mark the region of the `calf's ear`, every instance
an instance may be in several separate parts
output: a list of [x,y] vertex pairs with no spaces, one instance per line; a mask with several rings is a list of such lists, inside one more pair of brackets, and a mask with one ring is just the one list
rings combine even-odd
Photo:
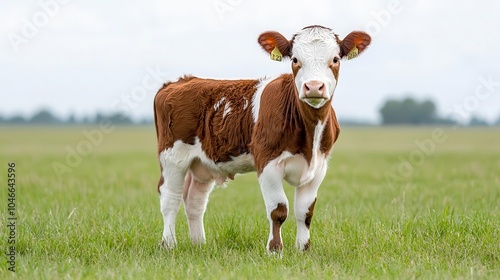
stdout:
[[371,36],[366,33],[362,31],[354,31],[349,34],[342,40],[338,42],[340,46],[340,57],[342,58],[347,57],[348,59],[352,59],[356,57],[364,51],[369,45],[371,41]]
[[276,60],[280,62],[282,57],[290,57],[291,46],[291,42],[287,40],[284,36],[277,32],[271,31],[263,33],[258,37],[258,42],[263,49],[271,55],[271,59]]

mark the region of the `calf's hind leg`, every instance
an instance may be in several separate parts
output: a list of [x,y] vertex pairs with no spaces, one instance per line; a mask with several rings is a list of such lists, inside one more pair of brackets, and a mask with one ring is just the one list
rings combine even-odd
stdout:
[[168,161],[162,161],[160,156],[162,168],[162,177],[159,184],[160,200],[160,208],[164,222],[164,228],[162,236],[162,246],[172,249],[175,245],[176,241],[175,230],[175,222],[178,211],[182,202],[182,196],[183,190],[188,182],[185,180],[186,176],[186,170],[172,164],[169,164]]
[[201,244],[206,242],[203,220],[208,200],[209,195],[213,188],[214,184],[213,180],[201,181],[197,178],[193,176],[192,172],[188,171],[186,178],[186,188],[184,190],[184,199],[185,211],[188,221],[190,237],[193,243]]

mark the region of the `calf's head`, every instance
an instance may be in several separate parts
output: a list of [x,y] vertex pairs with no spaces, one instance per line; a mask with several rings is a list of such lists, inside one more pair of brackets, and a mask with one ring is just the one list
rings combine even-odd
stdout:
[[331,29],[320,26],[310,26],[303,29],[293,36],[291,40],[287,40],[284,36],[277,32],[272,31],[263,33],[259,36],[258,41],[264,50],[271,54],[272,59],[281,61],[282,57],[290,58],[292,62],[291,65],[295,83],[299,98],[310,106],[317,109],[326,104],[332,97],[337,84],[339,73],[341,59],[346,58],[350,59],[355,57],[364,51],[371,41],[370,36],[364,32],[360,31],[353,31],[342,40]]

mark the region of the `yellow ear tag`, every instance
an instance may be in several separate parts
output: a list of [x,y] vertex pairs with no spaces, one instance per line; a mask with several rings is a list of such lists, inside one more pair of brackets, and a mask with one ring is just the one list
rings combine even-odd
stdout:
[[278,61],[282,61],[282,55],[277,46],[275,46],[275,47],[272,51],[270,55],[270,58],[273,60]]
[[347,58],[349,60],[356,58],[358,55],[358,50],[356,46],[354,46],[354,48],[348,53]]

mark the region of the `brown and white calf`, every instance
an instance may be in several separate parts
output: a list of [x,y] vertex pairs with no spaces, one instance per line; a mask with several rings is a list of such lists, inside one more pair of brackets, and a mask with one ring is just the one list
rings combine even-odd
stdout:
[[311,26],[303,29],[288,40],[278,32],[266,32],[260,35],[258,41],[262,48],[275,57],[282,55],[291,59],[292,74],[284,74],[278,77],[255,80],[216,80],[185,76],[174,82],[166,83],[156,95],[154,105],[161,177],[158,185],[161,209],[164,221],[162,244],[170,249],[176,244],[175,221],[181,202],[184,202],[191,240],[196,243],[205,243],[203,219],[209,195],[215,184],[223,184],[228,178],[234,179],[235,174],[256,171],[264,200],[270,227],[267,249],[273,251],[282,250],[281,226],[287,217],[289,206],[283,187],[283,179],[296,188],[294,207],[297,224],[296,247],[304,251],[310,247],[310,235],[309,230],[319,187],[325,175],[330,151],[339,134],[340,130],[332,104],[332,96],[337,85],[341,58],[354,57],[368,46],[371,40],[368,34],[358,31],[350,33],[342,41],[331,29],[320,26]]

